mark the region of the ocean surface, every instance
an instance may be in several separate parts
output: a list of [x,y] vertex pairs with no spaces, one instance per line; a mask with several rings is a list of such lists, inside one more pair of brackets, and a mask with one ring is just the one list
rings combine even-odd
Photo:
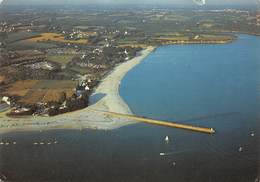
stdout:
[[[177,129],[143,124],[136,124],[111,131],[77,130],[64,130],[23,133],[13,133],[2,135],[1,140],[18,143],[16,145],[0,146],[0,179],[18,182],[41,182],[46,181],[57,182],[141,182],[260,182],[260,153],[259,104],[260,64],[260,37],[240,35],[238,40],[230,44],[218,45],[173,45],[160,47],[146,58],[143,62],[128,73],[121,83],[120,94],[130,107],[134,114],[151,118],[177,122],[212,128],[216,129],[216,134],[210,135]],[[168,144],[164,139],[167,135],[170,140]],[[32,145],[36,142],[43,145]]]

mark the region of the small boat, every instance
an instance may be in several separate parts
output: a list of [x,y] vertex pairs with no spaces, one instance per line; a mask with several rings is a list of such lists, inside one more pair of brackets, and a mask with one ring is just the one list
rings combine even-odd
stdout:
[[4,142],[0,142],[0,145],[4,145]]
[[11,143],[7,142],[6,141],[5,145],[9,145]]
[[240,152],[244,151],[242,150],[244,149],[240,146],[238,150]]
[[40,142],[40,145],[44,145],[44,142]]
[[54,144],[58,144],[58,141],[54,141]]
[[161,151],[160,156],[169,156],[173,154],[173,152],[162,152]]
[[166,136],[164,140],[165,140],[166,143],[169,143],[170,139],[169,140],[169,136]]
[[35,142],[32,144],[37,145],[38,145],[38,142]]
[[13,141],[13,145],[16,145],[18,143],[14,142]]
[[255,136],[255,133],[253,132],[251,132],[250,136],[253,137]]
[[5,175],[1,174],[0,175],[0,182],[5,182],[6,179],[7,181],[7,177]]
[[51,142],[48,142],[47,145],[51,145]]

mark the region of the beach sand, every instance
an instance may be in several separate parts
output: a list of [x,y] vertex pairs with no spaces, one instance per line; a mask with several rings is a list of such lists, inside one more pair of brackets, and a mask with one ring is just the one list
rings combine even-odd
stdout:
[[104,78],[96,89],[93,95],[101,95],[103,96],[100,100],[86,108],[81,110],[52,117],[35,117],[11,118],[7,117],[2,113],[0,113],[0,133],[3,133],[17,131],[38,131],[56,129],[82,129],[86,128],[95,129],[109,130],[119,128],[123,126],[135,123],[134,121],[118,118],[112,118],[103,113],[98,111],[105,111],[121,113],[126,114],[131,114],[131,111],[127,105],[119,95],[119,89],[121,81],[126,74],[130,70],[137,65],[154,50],[154,47],[149,47],[142,51],[134,58],[115,67],[113,71]]

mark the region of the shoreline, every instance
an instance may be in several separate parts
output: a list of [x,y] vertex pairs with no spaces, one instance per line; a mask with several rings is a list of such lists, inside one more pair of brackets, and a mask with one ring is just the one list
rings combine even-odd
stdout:
[[84,109],[51,117],[37,117],[15,118],[10,118],[4,115],[6,113],[0,113],[0,134],[5,133],[21,131],[37,131],[57,129],[78,129],[80,130],[88,128],[89,129],[93,129],[110,130],[119,128],[130,124],[134,124],[136,122],[128,120],[117,118],[112,118],[101,112],[98,112],[98,110],[103,110],[107,111],[120,113],[125,114],[133,114],[128,106],[123,100],[119,94],[119,89],[121,81],[128,72],[136,66],[150,54],[156,48],[151,46],[139,52],[137,56],[130,60],[122,63],[118,65],[107,75],[101,80],[101,82],[94,91],[91,96],[92,97],[96,95],[101,95],[103,96],[100,100]]

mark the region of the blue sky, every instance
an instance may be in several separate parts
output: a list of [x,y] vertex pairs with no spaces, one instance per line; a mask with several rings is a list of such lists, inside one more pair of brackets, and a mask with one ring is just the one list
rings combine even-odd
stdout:
[[[4,0],[5,5],[6,4],[91,4],[101,3],[121,4],[191,4],[194,2],[191,0],[52,0],[54,1],[46,0]],[[233,5],[240,4],[256,4],[258,0],[206,0],[206,3],[210,5],[211,4],[230,4],[235,4]]]

